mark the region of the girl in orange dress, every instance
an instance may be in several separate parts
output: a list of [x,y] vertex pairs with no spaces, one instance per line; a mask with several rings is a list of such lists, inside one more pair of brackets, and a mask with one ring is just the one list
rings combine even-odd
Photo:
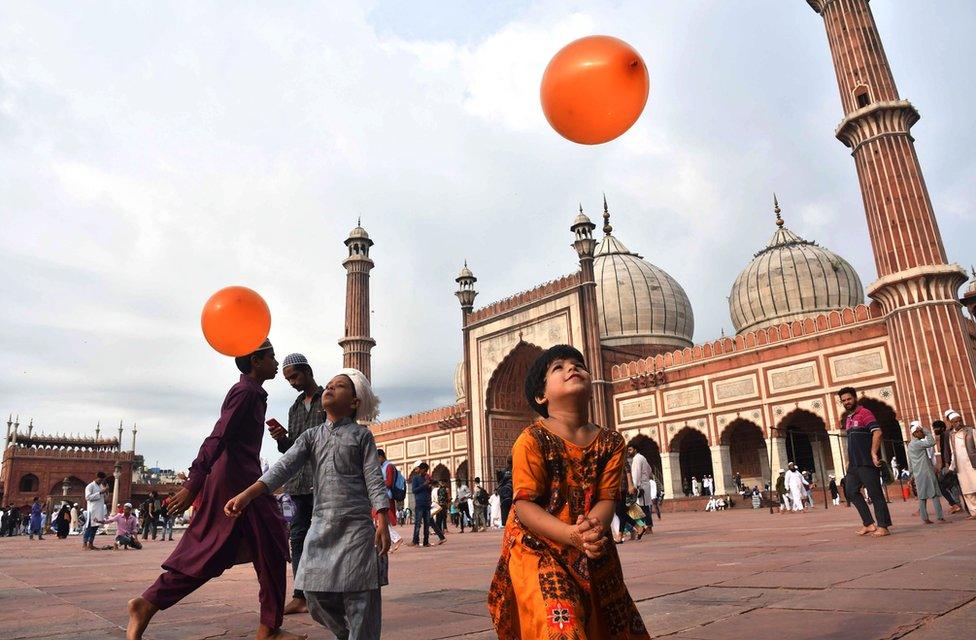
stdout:
[[527,399],[543,418],[525,429],[515,442],[512,453],[513,515],[507,523],[500,557],[488,596],[488,606],[499,640],[616,640],[649,639],[645,626],[624,584],[619,557],[608,533],[620,487],[626,444],[619,433],[589,423],[588,406],[591,395],[591,379],[579,350],[560,344],[541,355],[529,370],[525,385]]

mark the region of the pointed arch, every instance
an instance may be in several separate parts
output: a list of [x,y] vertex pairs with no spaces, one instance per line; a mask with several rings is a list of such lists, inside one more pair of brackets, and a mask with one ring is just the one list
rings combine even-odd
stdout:
[[826,425],[821,417],[807,410],[798,408],[790,412],[781,419],[775,436],[785,438],[788,460],[795,463],[798,469],[815,472],[821,481],[830,473],[835,473],[833,462]]
[[538,416],[529,404],[524,392],[524,383],[528,370],[536,359],[543,353],[543,349],[536,345],[520,340],[501,362],[491,376],[487,385],[486,396],[488,448],[486,466],[482,472],[487,480],[495,478],[498,470],[506,469],[514,442],[523,429],[534,421]]

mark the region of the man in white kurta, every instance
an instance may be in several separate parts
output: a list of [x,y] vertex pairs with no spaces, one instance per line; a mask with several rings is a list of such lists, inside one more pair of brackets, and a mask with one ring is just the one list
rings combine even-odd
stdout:
[[85,491],[85,496],[87,503],[87,518],[85,530],[83,536],[83,548],[94,549],[94,539],[98,528],[107,517],[105,501],[105,496],[108,490],[105,483],[105,472],[98,472],[96,479],[87,485]]
[[786,487],[789,493],[793,511],[798,512],[803,511],[803,497],[805,493],[804,487],[807,483],[802,474],[796,469],[795,465],[791,462],[786,473],[785,481]]
[[637,493],[637,503],[641,508],[645,515],[646,526],[650,529],[654,528],[651,517],[651,489],[650,484],[652,477],[652,470],[650,465],[646,458],[632,446],[628,446],[628,452],[632,457],[631,469],[630,469],[633,485]]

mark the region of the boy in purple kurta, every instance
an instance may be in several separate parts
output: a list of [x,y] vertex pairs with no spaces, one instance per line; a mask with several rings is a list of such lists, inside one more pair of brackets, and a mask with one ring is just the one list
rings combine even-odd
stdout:
[[189,470],[189,476],[182,488],[168,503],[168,512],[173,515],[183,511],[200,495],[201,499],[188,528],[174,551],[161,565],[165,571],[143,595],[129,602],[128,640],[139,640],[156,610],[168,608],[234,564],[252,561],[259,581],[260,625],[256,636],[258,640],[288,640],[304,638],[281,630],[285,594],[288,541],[284,521],[273,496],[266,495],[255,501],[244,516],[234,520],[223,513],[223,505],[261,476],[260,453],[268,394],[262,387],[263,382],[276,377],[278,366],[271,343],[266,340],[257,352],[235,359],[242,374],[239,381],[229,391],[222,406],[220,418],[210,436],[206,438]]

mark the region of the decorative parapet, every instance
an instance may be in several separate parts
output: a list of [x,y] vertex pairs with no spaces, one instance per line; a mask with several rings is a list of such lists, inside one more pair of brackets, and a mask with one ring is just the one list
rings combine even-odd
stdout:
[[762,348],[771,344],[795,340],[848,327],[882,320],[884,313],[878,304],[845,308],[809,318],[740,334],[732,338],[724,337],[715,341],[626,363],[614,365],[611,371],[611,380],[615,382],[643,376],[668,368],[682,366]]
[[561,292],[580,286],[581,282],[581,275],[579,271],[537,286],[509,297],[492,303],[471,312],[467,318],[467,324],[472,324],[498,315],[511,310]]
[[369,429],[376,435],[383,435],[406,428],[434,425],[442,429],[451,429],[463,426],[466,407],[463,403],[430,410],[371,424]]
[[134,453],[130,451],[106,450],[75,450],[60,448],[43,448],[21,447],[19,441],[16,446],[12,446],[7,449],[8,453],[3,457],[16,458],[32,457],[41,458],[59,458],[75,460],[98,460],[125,461],[133,461]]

